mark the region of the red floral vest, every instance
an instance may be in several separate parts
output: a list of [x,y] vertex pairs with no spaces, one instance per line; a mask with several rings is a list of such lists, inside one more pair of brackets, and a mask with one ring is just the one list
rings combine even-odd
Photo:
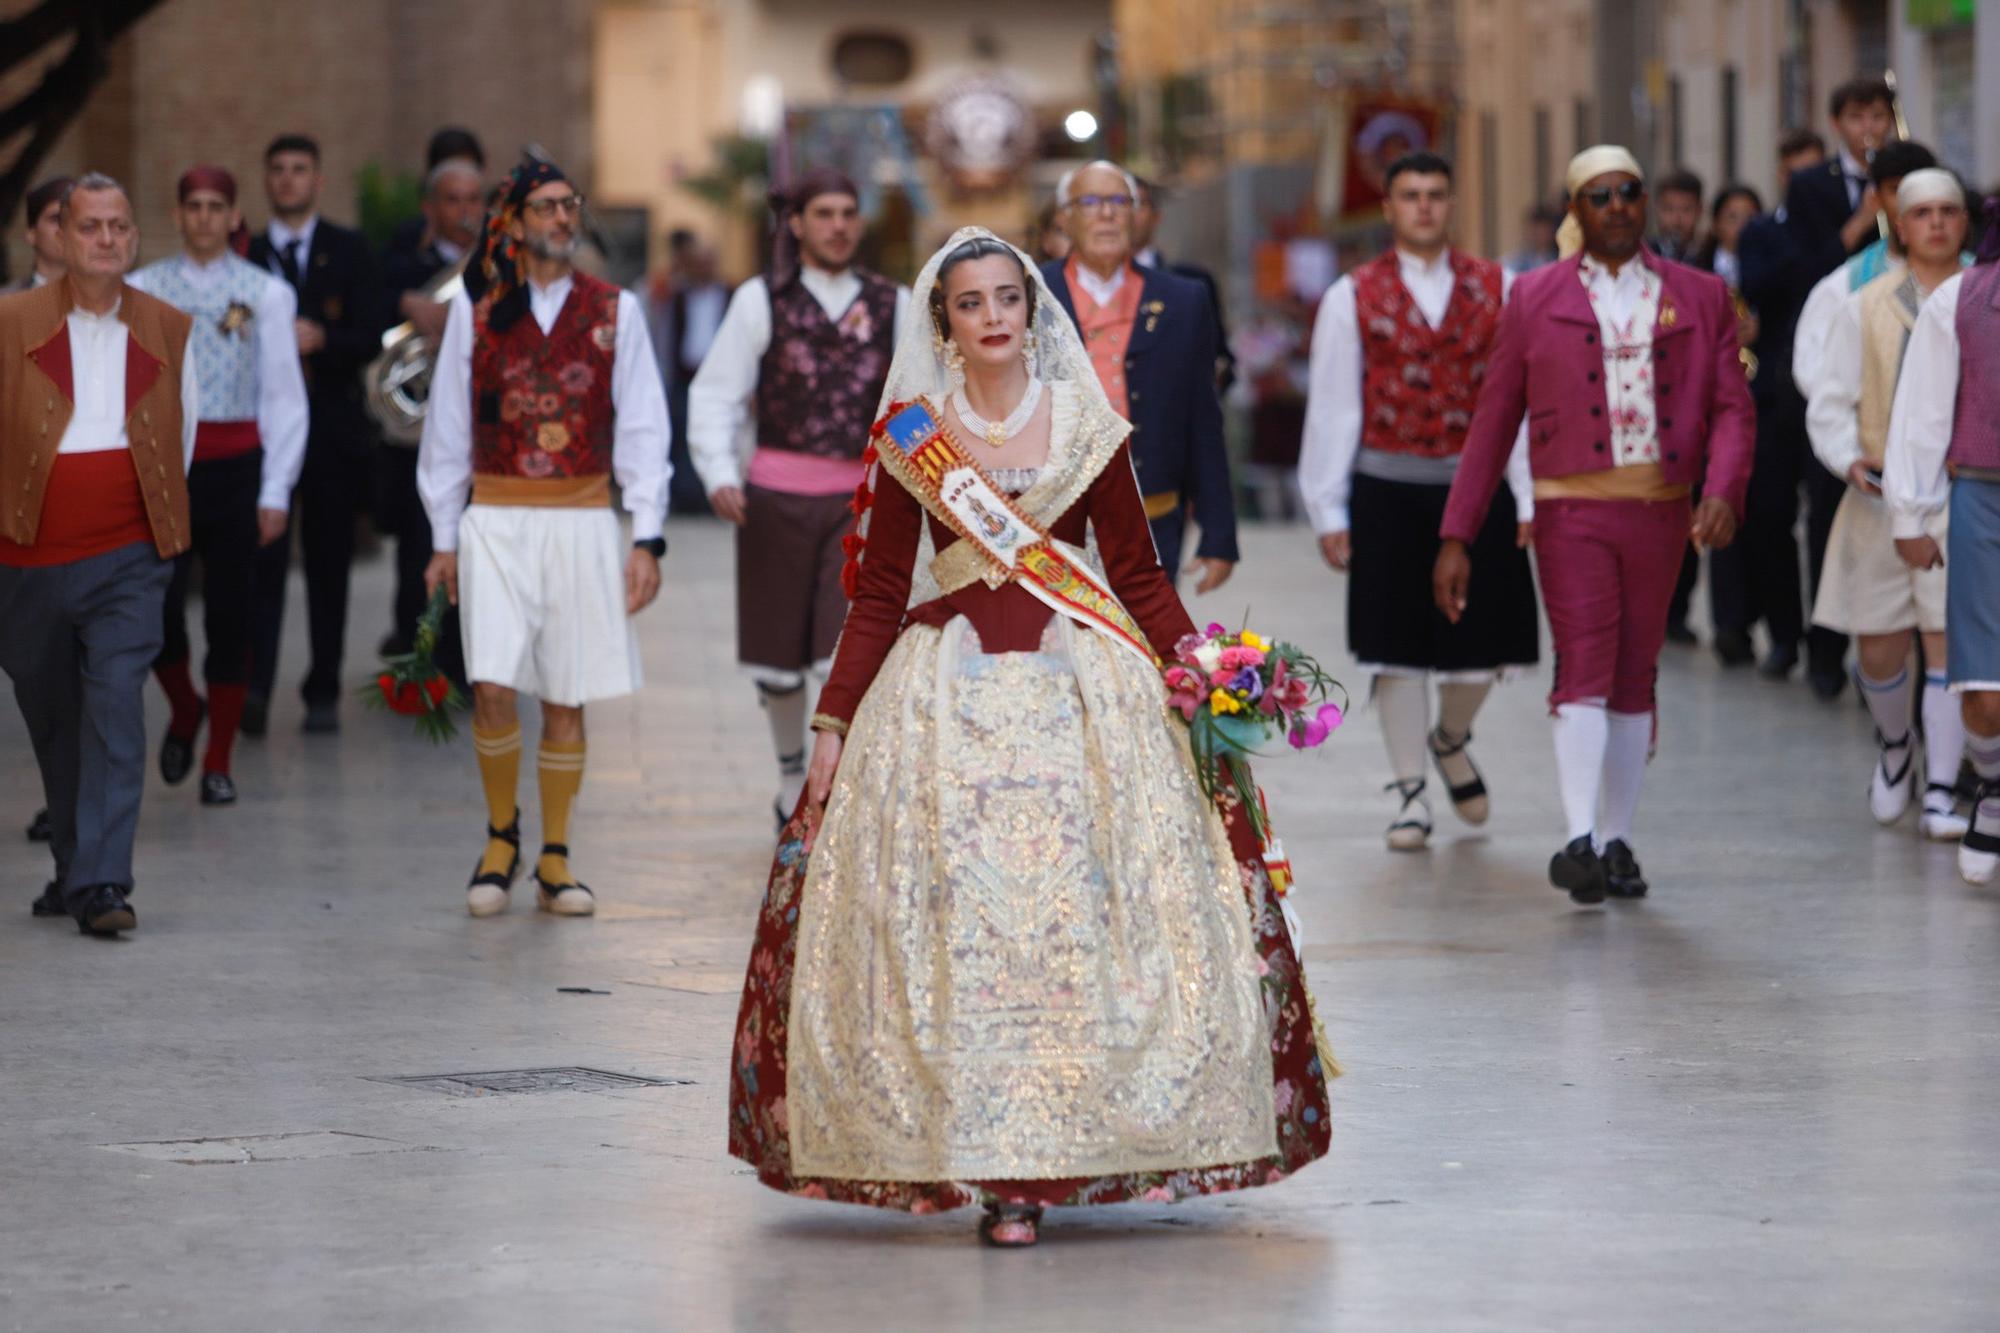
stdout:
[[1353,271],[1357,313],[1364,354],[1362,445],[1374,450],[1434,457],[1456,456],[1462,451],[1502,308],[1502,270],[1498,264],[1450,251],[1448,256],[1454,277],[1453,291],[1441,327],[1432,330],[1401,278],[1397,253],[1393,248]]
[[759,446],[835,458],[859,458],[865,450],[895,350],[897,287],[886,278],[858,268],[862,291],[836,322],[798,280],[770,294],[771,338],[761,363],[755,401]]
[[515,477],[534,480],[576,478],[611,474],[614,415],[611,393],[619,292],[616,287],[578,271],[552,330],[545,336],[532,314],[524,314],[502,333],[488,327],[489,300],[476,306],[472,363],[474,475]]
[[1947,457],[1952,464],[2000,471],[2000,263],[1989,262],[1967,269],[1960,285],[1955,324],[1961,358],[1959,384],[1955,401],[1954,426]]

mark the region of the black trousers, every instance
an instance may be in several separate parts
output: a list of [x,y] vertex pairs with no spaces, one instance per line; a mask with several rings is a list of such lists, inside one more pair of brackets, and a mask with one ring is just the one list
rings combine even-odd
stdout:
[[165,598],[163,646],[158,659],[160,666],[186,662],[190,656],[186,604],[192,566],[197,557],[202,563],[202,604],[207,650],[203,670],[204,680],[219,684],[243,684],[249,679],[251,660],[249,628],[258,545],[257,505],[262,462],[261,449],[237,457],[194,463],[188,474],[191,549],[177,558]]
[[1710,594],[1718,630],[1747,632],[1759,619],[1766,624],[1774,649],[1796,648],[1805,631],[1796,530],[1806,469],[1823,472],[1812,455],[1805,430],[1805,404],[1797,393],[1787,392],[1758,400],[1756,448],[1742,528],[1733,544],[1710,555]]
[[[1835,513],[1848,488],[1845,479],[1833,475],[1808,453],[1803,465],[1807,510],[1808,567],[1809,598],[1815,601]],[[1813,624],[1807,635],[1809,670],[1815,674],[1838,675],[1844,672],[1849,639],[1848,635]]]
[[[413,644],[417,624],[428,603],[423,578],[434,548],[432,528],[417,487],[417,448],[385,444],[376,446],[374,500],[377,527],[395,540],[395,586],[392,602],[392,637],[398,646]],[[443,616],[435,656],[436,665],[452,680],[464,687],[463,647],[457,607],[448,607]]]
[[[367,492],[367,457],[344,440],[327,440],[310,437],[302,477],[293,494],[290,512],[304,560],[311,662],[301,692],[307,704],[336,703],[341,692],[341,672],[357,517]],[[260,549],[254,581],[250,695],[265,699],[271,697],[276,677],[287,594],[292,541],[288,540]]]

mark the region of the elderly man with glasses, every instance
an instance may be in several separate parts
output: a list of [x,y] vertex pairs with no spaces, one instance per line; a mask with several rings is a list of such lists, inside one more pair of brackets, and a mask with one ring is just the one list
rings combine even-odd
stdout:
[[1223,585],[1238,559],[1233,491],[1214,376],[1219,336],[1209,296],[1197,282],[1134,264],[1133,217],[1141,189],[1129,172],[1101,160],[1070,170],[1059,182],[1057,197],[1073,247],[1067,260],[1048,263],[1042,271],[1052,291],[1076,323],[1112,406],[1133,423],[1132,452],[1161,564],[1173,575],[1178,569],[1190,512],[1201,533],[1191,572],[1199,574],[1195,591],[1203,594]]
[[[1580,904],[1643,896],[1648,890],[1630,844],[1644,770],[1655,736],[1655,677],[1684,544],[1721,548],[1732,541],[1743,509],[1754,445],[1754,411],[1741,363],[1732,301],[1721,279],[1646,253],[1647,195],[1640,166],[1626,149],[1604,145],[1578,154],[1568,167],[1569,214],[1558,240],[1566,259],[1521,277],[1504,311],[1443,521],[1433,586],[1438,608],[1456,624],[1478,591],[1469,554],[1526,419],[1535,511],[1534,543],[1557,664],[1552,694],[1558,775],[1570,841],[1550,860],[1550,880]],[[1704,497],[1694,506],[1689,496],[1699,482]]]

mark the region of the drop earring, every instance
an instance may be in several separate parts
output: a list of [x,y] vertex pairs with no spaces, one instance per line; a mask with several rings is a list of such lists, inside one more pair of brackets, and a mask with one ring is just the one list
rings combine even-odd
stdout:
[[962,386],[965,380],[965,359],[961,350],[954,340],[945,340],[945,361],[947,372],[955,386]]
[[1033,378],[1037,373],[1036,350],[1036,339],[1032,330],[1023,334],[1022,345],[1022,357],[1028,373]]

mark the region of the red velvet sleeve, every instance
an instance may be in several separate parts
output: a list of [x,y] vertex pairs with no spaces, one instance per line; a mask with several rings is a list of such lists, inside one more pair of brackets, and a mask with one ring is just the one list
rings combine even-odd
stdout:
[[1170,579],[1160,566],[1127,444],[1106,464],[1087,493],[1088,511],[1111,588],[1142,630],[1156,655],[1170,660],[1176,642],[1195,629]]
[[822,718],[843,724],[835,729],[844,732],[900,632],[905,614],[923,520],[920,503],[895,479],[878,468],[867,541],[855,594],[849,607],[830,677],[821,693],[814,726],[824,729]]

